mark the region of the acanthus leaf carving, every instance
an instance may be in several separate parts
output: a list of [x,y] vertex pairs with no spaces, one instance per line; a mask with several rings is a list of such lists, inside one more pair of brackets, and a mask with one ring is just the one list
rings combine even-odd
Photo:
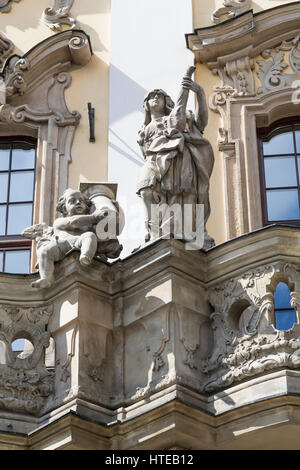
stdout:
[[[212,351],[202,364],[202,370],[207,378],[201,387],[203,391],[209,393],[228,386],[236,382],[269,370],[281,367],[297,368],[300,364],[300,346],[299,335],[300,331],[299,316],[300,294],[296,291],[291,293],[291,306],[296,310],[296,322],[290,330],[279,331],[273,326],[274,320],[274,304],[273,293],[278,282],[283,280],[288,283],[299,287],[299,266],[279,262],[272,265],[266,265],[250,271],[213,288],[210,292],[209,298],[216,311],[211,316],[214,338],[214,345]],[[242,300],[247,300],[250,304],[247,324],[241,329],[232,325],[229,314],[232,310],[232,307]]]
[[[260,94],[270,91],[282,88],[286,86],[291,86],[296,79],[299,79],[300,67],[300,35],[298,35],[293,39],[288,41],[288,40],[283,41],[280,45],[272,49],[267,49],[262,52],[261,55],[265,60],[258,60],[257,63],[259,67],[257,74],[261,82],[261,86],[256,92]],[[294,73],[283,73],[283,70],[290,65]],[[285,52],[287,52],[290,51],[289,55],[289,64],[285,62]]]

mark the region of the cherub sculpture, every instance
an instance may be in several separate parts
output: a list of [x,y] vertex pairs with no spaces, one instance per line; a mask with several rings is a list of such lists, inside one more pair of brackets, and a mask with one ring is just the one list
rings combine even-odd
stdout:
[[[37,244],[37,256],[40,275],[40,279],[32,283],[32,287],[39,288],[44,288],[49,286],[53,283],[54,269],[54,263],[63,259],[70,250],[75,249],[80,250],[80,256],[79,260],[82,265],[89,265],[92,261],[98,250],[98,242],[101,246],[96,234],[96,225],[108,215],[109,211],[109,207],[104,207],[91,213],[90,210],[93,204],[92,200],[79,190],[67,189],[59,199],[57,207],[57,211],[61,213],[63,217],[57,218],[54,222],[53,227],[49,227],[47,224],[38,224],[23,230],[22,235],[27,238],[35,239]],[[115,239],[112,243],[108,240],[103,242],[104,248],[104,252],[107,256],[112,257],[118,256],[122,248]]]

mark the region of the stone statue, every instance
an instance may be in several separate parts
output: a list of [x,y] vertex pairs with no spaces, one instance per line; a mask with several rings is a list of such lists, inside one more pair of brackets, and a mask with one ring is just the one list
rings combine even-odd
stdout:
[[[214,163],[214,156],[212,148],[208,140],[203,137],[203,132],[208,120],[208,112],[205,95],[201,86],[191,80],[191,76],[196,68],[190,67],[182,81],[180,93],[176,103],[161,89],[156,89],[147,94],[144,101],[145,121],[139,132],[138,139],[145,161],[138,184],[137,193],[143,200],[145,209],[147,234],[146,241],[152,240],[161,235],[161,230],[166,222],[163,214],[154,221],[153,212],[153,207],[174,206],[181,207],[183,211],[188,206],[192,208],[193,230],[197,230],[195,219],[195,207],[200,204],[204,209],[204,248],[208,248],[214,245],[214,241],[206,232],[205,225],[210,214],[209,191],[209,181]],[[187,103],[190,90],[195,93],[197,100],[196,112],[187,111]],[[186,240],[191,240],[191,234],[183,233],[175,238]],[[174,234],[174,229],[170,231]]]
[[[105,259],[118,257],[122,249],[116,237],[122,229],[119,217],[119,209],[111,194],[111,190],[103,185],[91,184],[86,183],[85,186],[92,186],[95,190],[89,192],[87,187],[88,196],[79,190],[67,189],[59,199],[57,207],[57,211],[61,213],[62,217],[56,219],[52,228],[45,223],[34,225],[21,232],[24,237],[37,240],[37,256],[40,275],[40,279],[32,283],[32,287],[43,288],[50,286],[53,282],[54,268],[54,263],[63,259],[67,253],[74,249],[80,250],[79,262],[83,265],[89,265],[92,261],[96,254]],[[106,231],[109,224],[112,233]],[[114,214],[114,225],[112,227],[112,218]]]

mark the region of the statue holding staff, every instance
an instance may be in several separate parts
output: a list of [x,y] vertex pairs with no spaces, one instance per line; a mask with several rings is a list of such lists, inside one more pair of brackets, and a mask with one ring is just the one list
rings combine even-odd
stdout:
[[[205,95],[201,86],[194,82],[191,78],[195,68],[190,66],[182,81],[179,96],[175,104],[166,92],[160,89],[156,89],[147,94],[144,101],[145,121],[139,132],[138,139],[145,161],[138,184],[137,193],[143,200],[146,219],[147,241],[157,238],[164,223],[164,218],[153,220],[153,206],[169,206],[179,205],[183,209],[188,206],[192,207],[193,219],[193,230],[197,230],[195,217],[197,205],[204,205],[204,249],[213,246],[214,242],[206,231],[205,226],[210,213],[209,190],[209,182],[214,163],[214,156],[212,148],[208,140],[203,137],[203,133],[208,121],[208,112]],[[187,111],[187,104],[190,91],[195,93],[197,101],[195,114],[191,111]],[[189,235],[182,233],[182,240],[190,240]]]

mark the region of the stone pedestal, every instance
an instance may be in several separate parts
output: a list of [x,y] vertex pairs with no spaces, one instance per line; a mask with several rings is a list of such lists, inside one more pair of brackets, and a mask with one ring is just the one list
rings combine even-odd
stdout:
[[[293,445],[292,430],[299,425],[296,410],[300,400],[300,373],[297,356],[298,324],[289,332],[277,335],[272,324],[272,312],[266,308],[265,291],[272,293],[278,280],[284,277],[293,284],[292,298],[296,308],[299,279],[295,250],[300,244],[298,230],[285,227],[272,227],[237,239],[206,252],[186,250],[184,244],[177,240],[160,240],[147,246],[125,259],[109,264],[96,259],[87,268],[80,265],[77,252],[71,253],[55,266],[55,281],[51,287],[37,291],[31,288],[31,282],[39,276],[0,274],[0,338],[1,350],[0,379],[0,448],[47,449],[169,449],[174,448],[201,449],[242,448],[247,438],[247,448],[268,448]],[[266,347],[257,357],[257,369],[250,368],[246,359],[239,356],[233,369],[226,369],[234,341],[229,341],[226,335],[235,330],[231,319],[232,305],[242,305],[245,295],[261,306],[262,324],[271,338],[270,352]],[[15,357],[9,346],[15,338],[25,336],[34,346],[33,352],[25,359]],[[246,338],[241,333],[234,353],[239,352]],[[237,371],[234,380],[228,379],[228,370]],[[258,330],[253,337],[259,343],[262,333]],[[288,427],[283,439],[280,430],[283,424]],[[257,433],[264,431],[264,441],[260,442]]]

